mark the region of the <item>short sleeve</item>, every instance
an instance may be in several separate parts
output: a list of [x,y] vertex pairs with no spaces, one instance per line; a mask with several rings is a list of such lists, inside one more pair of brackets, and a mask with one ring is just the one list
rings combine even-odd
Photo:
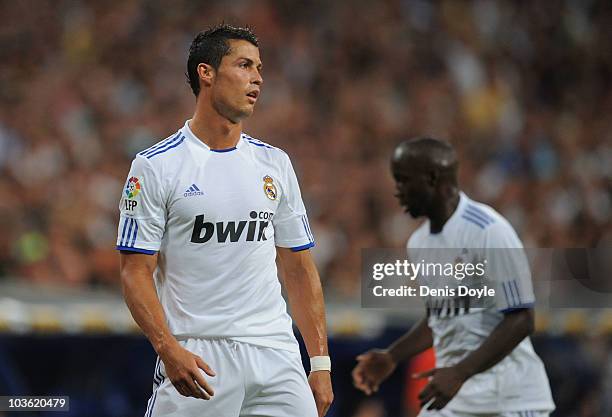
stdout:
[[275,242],[276,246],[290,248],[295,251],[311,248],[315,245],[314,237],[311,230],[305,208],[303,203],[297,178],[288,156],[283,154],[284,158],[282,192],[279,205],[272,221],[274,226]]
[[534,307],[535,300],[529,264],[522,243],[511,225],[506,222],[496,222],[487,229],[485,256],[487,276],[492,280],[495,288],[495,302],[497,310],[505,313],[513,310]]
[[161,186],[158,176],[147,159],[140,157],[135,157],[122,192],[120,203],[120,218],[118,227],[117,250],[153,254],[159,250],[165,227],[165,206],[162,194]]

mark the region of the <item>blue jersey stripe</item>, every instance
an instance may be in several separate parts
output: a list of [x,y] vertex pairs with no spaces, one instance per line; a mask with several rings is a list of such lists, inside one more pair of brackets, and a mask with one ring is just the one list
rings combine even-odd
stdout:
[[123,241],[125,237],[125,234],[128,220],[129,220],[128,218],[124,218],[123,228],[120,243],[120,245],[123,245]]
[[311,234],[310,234],[306,219],[305,220],[305,216],[302,216],[301,218],[304,228],[306,232],[307,237],[311,243],[312,242],[315,241],[313,240],[315,239],[311,238]]
[[477,218],[483,223],[487,225],[491,223],[491,221],[486,217],[477,211],[468,206],[466,209],[465,213]]
[[169,145],[153,153],[146,155],[147,159],[153,158],[152,157],[166,152],[171,149],[176,147],[181,144],[184,140],[186,136],[182,136],[180,140],[177,142],[171,145]]
[[485,226],[480,220],[470,216],[466,213],[462,215],[462,218],[478,226],[483,229],[485,229]]
[[265,144],[263,143],[259,143],[248,140],[247,140],[249,143],[259,147],[264,147],[269,149],[273,149],[273,147]]
[[510,293],[511,303],[508,305],[512,306],[515,306],[519,304],[520,304],[516,298],[515,295],[514,291],[510,282],[504,282],[504,285],[507,286],[508,290],[509,295]]
[[516,280],[513,280],[512,283],[515,289],[519,305],[520,304],[522,303],[518,286]]
[[276,148],[258,139],[252,137],[247,134],[243,133],[240,135],[250,143],[256,146],[263,147],[270,149],[274,149]]
[[311,230],[308,219],[306,215],[304,215],[304,219],[309,235],[311,240],[314,241],[314,236]]
[[508,296],[508,292],[505,284],[507,283],[503,282],[502,281],[502,286],[504,291],[506,302],[506,303],[508,306],[512,306],[513,304],[510,300]]
[[489,222],[493,223],[494,219],[483,210],[480,208],[474,205],[470,204],[469,203],[465,209],[470,210],[474,213],[480,216]]
[[130,219],[130,223],[126,237],[125,241],[121,243],[123,244],[122,245],[128,246],[128,245],[132,231],[134,220],[132,219]]
[[139,153],[139,155],[143,156],[147,156],[147,155],[156,151],[163,147],[172,143],[179,139],[181,135],[181,131],[180,131],[175,135],[170,137],[147,149]]
[[149,401],[147,409],[145,416],[147,417],[151,417],[156,400],[157,395],[159,387],[161,386],[161,384],[165,378],[162,378],[159,385],[156,387],[152,396]]
[[145,156],[149,153],[153,152],[158,149],[176,140],[180,137],[181,133],[181,131],[179,131],[176,135],[172,136],[172,135],[160,142],[155,145],[148,148],[138,153],[138,155]]
[[510,294],[512,295],[512,299],[513,303],[512,305],[516,305],[520,304],[519,300],[518,299],[518,293],[517,295],[514,291],[514,286],[512,285],[512,281],[507,283],[508,287],[509,291],[510,289]]
[[158,374],[159,370],[159,366],[160,360],[159,356],[157,356],[154,371],[154,377],[153,379],[154,383],[154,387],[159,384],[160,378],[160,377]]
[[134,246],[138,232],[138,224],[136,220],[134,220],[135,227],[133,236],[131,242],[132,243],[128,246],[134,247]]

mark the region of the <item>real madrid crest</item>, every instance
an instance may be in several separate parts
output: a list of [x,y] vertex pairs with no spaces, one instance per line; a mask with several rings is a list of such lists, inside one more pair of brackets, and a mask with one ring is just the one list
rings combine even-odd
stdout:
[[263,177],[264,184],[263,187],[266,196],[271,200],[276,200],[278,195],[277,192],[276,186],[275,186],[273,181],[275,181],[269,176],[267,175]]

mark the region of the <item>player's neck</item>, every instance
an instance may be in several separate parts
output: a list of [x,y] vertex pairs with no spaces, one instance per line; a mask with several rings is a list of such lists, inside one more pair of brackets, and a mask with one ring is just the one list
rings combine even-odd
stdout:
[[194,135],[211,149],[226,149],[235,147],[239,141],[242,128],[242,122],[234,123],[212,111],[205,112],[196,110],[189,124],[189,126]]
[[458,206],[460,198],[459,193],[455,190],[451,196],[445,200],[443,204],[439,206],[437,212],[432,213],[429,217],[430,221],[430,233],[435,234],[439,233],[443,230],[444,226],[447,222],[452,216],[455,212]]

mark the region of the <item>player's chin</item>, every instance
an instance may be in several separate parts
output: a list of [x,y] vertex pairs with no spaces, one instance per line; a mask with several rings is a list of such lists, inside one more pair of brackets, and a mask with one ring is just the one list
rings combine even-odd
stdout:
[[253,114],[255,106],[254,102],[253,104],[248,104],[244,106],[240,109],[241,116],[244,118],[251,116]]

